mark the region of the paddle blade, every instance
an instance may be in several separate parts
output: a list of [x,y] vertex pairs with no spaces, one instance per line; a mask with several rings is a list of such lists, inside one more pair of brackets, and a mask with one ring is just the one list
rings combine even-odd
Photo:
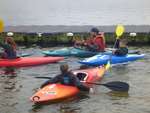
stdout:
[[110,61],[108,61],[105,67],[105,68],[107,71],[110,67],[111,66]]
[[123,33],[125,29],[123,25],[117,25],[116,30],[116,31],[117,38],[121,38],[120,37]]
[[105,86],[110,89],[114,91],[118,91],[127,92],[129,89],[129,84],[128,84],[124,82],[116,81],[112,81],[114,82],[109,82],[105,84],[100,84],[104,86]]
[[3,32],[4,27],[4,23],[2,19],[0,19],[0,33]]

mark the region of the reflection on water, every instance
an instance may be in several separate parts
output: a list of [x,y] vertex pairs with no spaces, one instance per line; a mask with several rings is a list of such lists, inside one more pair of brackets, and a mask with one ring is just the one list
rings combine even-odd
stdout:
[[1,72],[0,77],[1,75],[0,82],[0,101],[2,104],[0,106],[0,110],[1,108],[2,112],[6,113],[11,111],[14,112],[15,112],[16,109],[14,108],[18,103],[17,101],[13,100],[14,98],[15,93],[19,91],[20,91],[20,89],[21,87],[16,88],[18,87],[16,87],[17,83],[16,76],[17,78],[17,73],[15,72],[15,68],[4,68],[0,70],[2,71]]
[[3,70],[5,75],[13,75],[10,77],[14,77],[17,76],[15,70],[17,69],[14,67],[5,67],[7,68],[3,68],[5,69]]
[[115,91],[111,91],[107,93],[109,96],[114,97],[121,97],[122,98],[123,97],[127,97],[125,98],[129,97],[129,96],[128,92],[121,92]]

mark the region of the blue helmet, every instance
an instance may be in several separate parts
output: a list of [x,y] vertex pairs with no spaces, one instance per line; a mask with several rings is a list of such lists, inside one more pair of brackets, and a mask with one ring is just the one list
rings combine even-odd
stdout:
[[98,34],[99,32],[98,28],[95,27],[91,29],[91,32],[94,32]]

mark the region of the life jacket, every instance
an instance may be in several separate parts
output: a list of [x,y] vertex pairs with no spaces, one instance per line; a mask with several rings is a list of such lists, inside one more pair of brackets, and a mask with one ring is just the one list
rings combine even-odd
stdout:
[[[74,85],[74,80],[73,78],[72,75],[70,75],[71,74],[70,72],[69,73],[66,73],[62,77],[60,83],[65,85]],[[68,75],[69,74],[69,75]]]
[[106,47],[104,40],[103,41],[103,36],[100,34],[96,35],[96,37],[92,38],[91,37],[88,41],[87,39],[87,44],[90,45],[96,45],[98,47],[97,50],[98,51],[104,51],[105,49],[105,45]]
[[98,47],[99,52],[100,51],[104,51],[106,46],[102,35],[98,35],[94,38],[94,42]]

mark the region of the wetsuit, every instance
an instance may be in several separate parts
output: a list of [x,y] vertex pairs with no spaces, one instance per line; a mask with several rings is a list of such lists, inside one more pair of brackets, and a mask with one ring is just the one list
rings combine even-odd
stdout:
[[13,59],[17,58],[16,53],[16,52],[11,45],[0,42],[0,45],[3,49],[4,47],[4,53],[0,54],[2,55],[2,58]]
[[118,49],[119,47],[120,39],[117,39],[115,43],[114,48]]
[[124,56],[124,55],[128,54],[128,49],[125,47],[120,47],[120,48],[116,50],[114,54],[118,56]]
[[56,83],[60,83],[65,85],[74,86],[78,87],[81,91],[89,91],[89,88],[83,85],[75,75],[74,76],[72,72],[68,72],[66,73],[65,73],[58,75],[55,77],[47,81],[43,84],[41,85],[41,89],[42,88],[47,85],[50,84]]

